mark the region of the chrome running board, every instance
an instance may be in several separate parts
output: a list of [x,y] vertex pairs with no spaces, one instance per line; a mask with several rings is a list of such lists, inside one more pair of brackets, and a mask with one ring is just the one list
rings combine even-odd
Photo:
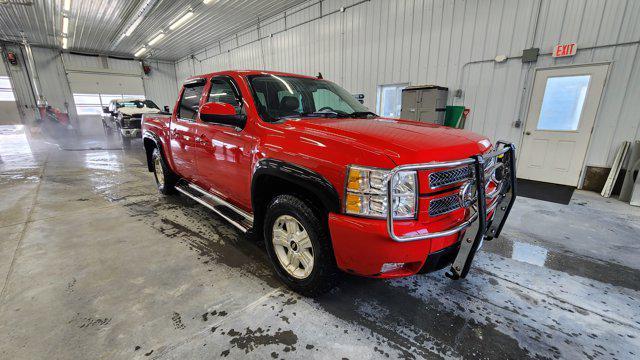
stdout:
[[253,216],[222,199],[193,184],[188,182],[185,180],[181,180],[175,185],[176,190],[192,199],[213,211],[240,230],[246,233],[253,225]]

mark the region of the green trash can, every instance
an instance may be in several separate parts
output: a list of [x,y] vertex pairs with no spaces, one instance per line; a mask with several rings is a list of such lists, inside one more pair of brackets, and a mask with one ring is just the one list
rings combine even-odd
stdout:
[[465,108],[464,106],[446,106],[445,116],[445,120],[444,125],[448,127],[457,128],[464,128],[466,118],[470,110]]

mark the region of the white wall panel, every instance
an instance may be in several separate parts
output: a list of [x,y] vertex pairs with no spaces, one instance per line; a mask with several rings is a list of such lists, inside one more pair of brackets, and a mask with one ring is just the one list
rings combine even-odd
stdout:
[[[494,140],[505,139],[520,143],[523,129],[513,127],[514,122],[526,114],[535,68],[601,62],[612,63],[586,161],[587,165],[610,166],[616,150],[622,141],[640,139],[640,72],[638,43],[640,36],[640,1],[630,0],[392,0],[350,1],[328,0],[320,2],[313,0],[301,4],[269,19],[261,19],[260,24],[221,42],[223,46],[212,46],[196,54],[196,59],[185,58],[176,62],[176,73],[179,83],[191,75],[227,69],[249,68],[286,71],[312,75],[322,72],[325,78],[336,81],[352,92],[365,94],[365,104],[375,110],[376,85],[393,83],[430,84],[444,85],[450,88],[450,103],[463,104],[472,109],[466,128],[488,135]],[[554,59],[549,55],[555,44],[575,41],[578,45],[578,54],[572,58]],[[539,47],[542,55],[535,64],[522,64],[519,58],[524,48]],[[495,56],[503,54],[513,58],[500,64],[491,61]],[[459,88],[463,90],[463,98],[452,98],[452,92]]]
[[75,106],[63,64],[60,52],[55,49],[32,47],[32,52],[34,59],[40,82],[40,91],[47,101],[48,104],[70,114],[71,118],[75,118],[76,114]]
[[167,105],[173,110],[177,98],[177,94],[176,90],[177,86],[176,69],[173,63],[150,60],[146,62],[151,68],[151,74],[143,76],[144,91],[146,98],[147,98],[155,102],[162,108]]
[[21,46],[13,44],[7,44],[3,50],[3,61],[5,61],[4,51],[13,52],[18,56],[18,65],[10,65],[6,62],[2,65],[7,67],[6,68],[8,74],[11,79],[17,107],[23,123],[31,123],[35,118],[35,110],[36,100],[30,81],[29,74]]

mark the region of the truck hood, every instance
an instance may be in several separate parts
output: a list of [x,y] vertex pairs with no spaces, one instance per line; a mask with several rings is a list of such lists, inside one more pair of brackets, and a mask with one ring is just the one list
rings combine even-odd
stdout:
[[342,142],[366,150],[385,154],[397,165],[437,161],[446,161],[455,160],[486,152],[491,148],[491,142],[485,137],[468,131],[431,124],[407,120],[384,118],[379,117],[362,119],[346,118],[314,118],[291,119],[286,123],[293,131],[305,134],[310,137],[324,138]]
[[118,112],[122,113],[124,115],[146,114],[155,114],[161,112],[161,110],[160,109],[144,107],[143,108],[129,107],[122,107],[118,109]]

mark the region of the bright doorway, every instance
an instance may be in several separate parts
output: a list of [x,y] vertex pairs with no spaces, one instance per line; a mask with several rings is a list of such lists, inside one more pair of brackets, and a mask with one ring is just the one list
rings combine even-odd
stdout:
[[582,169],[597,111],[607,75],[608,65],[598,64],[557,68],[539,69],[536,72],[531,100],[525,127],[524,137],[518,167],[518,178],[577,187]]

